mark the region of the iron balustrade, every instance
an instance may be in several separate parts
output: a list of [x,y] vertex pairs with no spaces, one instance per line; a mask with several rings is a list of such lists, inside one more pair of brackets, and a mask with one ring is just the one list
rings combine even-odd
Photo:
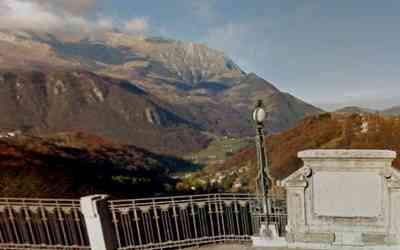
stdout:
[[113,200],[109,202],[119,250],[132,249],[150,249],[179,248],[219,242],[236,242],[243,243],[251,241],[251,236],[257,234],[261,224],[266,220],[277,227],[278,232],[283,236],[287,219],[285,198],[280,196],[268,196],[270,207],[268,216],[259,212],[262,203],[260,198],[252,194],[232,194],[222,193],[218,194],[168,197],[145,199],[123,200]]
[[[115,241],[119,250],[179,248],[208,244],[228,242],[247,243],[251,241],[251,236],[258,234],[262,223],[267,222],[271,225],[275,225],[278,233],[284,237],[287,222],[286,201],[285,196],[268,195],[268,215],[262,213],[262,198],[252,194],[221,193],[215,194],[120,200],[108,200],[108,207],[109,214],[111,219],[110,228],[103,232],[97,231],[92,233],[103,233],[107,234],[113,231],[115,236]],[[18,250],[23,249],[71,249],[81,250],[90,248],[85,219],[87,215],[82,214],[80,200],[52,199],[30,199],[0,198],[0,249]],[[108,216],[104,216],[103,223],[107,220]]]
[[[274,194],[268,194],[267,201],[267,214],[263,213],[262,204],[266,201],[261,197],[257,198],[259,205],[255,207],[255,209],[251,211],[253,218],[253,223],[256,224],[255,228],[260,229],[262,223],[267,224],[274,227],[279,236],[284,237],[286,234],[286,226],[288,221],[287,216],[287,209],[286,196],[281,194],[280,195]],[[256,231],[253,233],[256,235],[260,232]]]
[[0,198],[0,249],[82,249],[90,249],[83,217],[80,211],[80,204],[79,200],[74,200],[34,199]]

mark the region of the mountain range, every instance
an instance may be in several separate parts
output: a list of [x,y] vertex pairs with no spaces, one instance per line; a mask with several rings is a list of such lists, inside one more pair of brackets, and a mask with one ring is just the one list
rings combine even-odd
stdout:
[[[266,123],[267,143],[271,178],[278,181],[302,166],[296,155],[298,151],[313,148],[385,148],[400,151],[397,138],[400,133],[399,119],[388,116],[400,115],[400,107],[395,107],[381,112],[385,117],[377,115],[375,110],[348,106],[329,114],[320,109],[280,90],[273,84],[253,73],[247,73],[225,55],[204,45],[156,37],[137,37],[118,32],[109,32],[100,39],[66,40],[50,34],[27,31],[0,30],[0,126],[0,196],[49,197],[77,197],[82,194],[101,192],[123,197],[161,193],[216,191],[254,191],[256,174],[256,152],[249,142],[254,133],[250,115],[255,103],[261,99],[268,114]],[[201,152],[208,157],[207,145],[225,145],[227,150],[220,153],[230,157],[224,164],[216,161],[197,172],[181,175],[175,172],[198,167],[180,158],[191,159]],[[233,148],[246,148],[236,153]],[[400,167],[398,158],[394,166]],[[141,190],[137,194],[131,190]]]
[[110,138],[118,142],[136,145],[155,152],[178,155],[198,150],[205,147],[213,136],[230,136],[235,137],[253,135],[253,130],[250,118],[251,109],[258,99],[262,99],[268,112],[267,127],[269,132],[274,133],[290,128],[298,121],[307,115],[321,112],[321,110],[287,93],[282,92],[272,84],[253,73],[246,73],[223,53],[209,48],[205,45],[153,37],[136,37],[117,32],[110,32],[100,39],[63,40],[51,34],[26,31],[0,30],[0,129],[18,130],[35,134],[69,131],[82,131]]
[[334,111],[334,112],[338,113],[353,114],[351,113],[362,114],[372,114],[379,113],[380,115],[387,116],[396,116],[400,115],[400,106],[394,106],[390,108],[380,110],[376,109],[372,109],[364,108],[356,106],[348,106],[344,107]]

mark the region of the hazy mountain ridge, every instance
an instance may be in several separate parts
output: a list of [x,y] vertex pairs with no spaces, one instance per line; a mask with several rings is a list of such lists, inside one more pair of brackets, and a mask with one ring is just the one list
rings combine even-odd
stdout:
[[367,113],[375,113],[378,111],[372,109],[364,108],[356,106],[347,106],[342,108],[341,108],[334,111],[334,112],[339,113],[345,113],[350,114],[354,113],[358,114]]
[[339,113],[344,113],[353,114],[351,113],[362,114],[362,113],[371,114],[378,113],[382,115],[389,116],[396,116],[400,115],[400,106],[393,106],[393,107],[381,110],[376,109],[372,109],[364,108],[356,106],[349,106],[342,108],[334,111],[334,112]]
[[390,108],[389,108],[382,111],[381,113],[385,115],[394,116],[396,116],[400,115],[400,106],[395,106]]

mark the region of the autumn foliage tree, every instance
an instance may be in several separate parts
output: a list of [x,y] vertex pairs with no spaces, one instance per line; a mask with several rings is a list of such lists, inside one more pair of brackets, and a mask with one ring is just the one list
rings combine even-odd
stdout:
[[[286,177],[298,169],[302,166],[302,161],[296,156],[299,151],[310,149],[386,149],[396,151],[398,156],[393,163],[395,167],[400,169],[400,117],[384,117],[377,114],[354,114],[348,115],[329,113],[322,114],[308,117],[299,122],[297,126],[281,133],[269,136],[266,141],[266,145],[268,156],[270,160],[270,173],[274,180],[279,180]],[[198,176],[202,178],[213,175],[217,172],[228,172],[246,167],[250,170],[243,174],[248,181],[250,190],[255,190],[255,182],[257,173],[256,160],[256,151],[254,147],[250,147],[239,152],[223,164],[206,166]]]

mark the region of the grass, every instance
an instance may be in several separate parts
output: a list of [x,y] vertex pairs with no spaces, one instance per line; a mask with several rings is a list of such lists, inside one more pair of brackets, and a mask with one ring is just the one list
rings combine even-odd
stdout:
[[217,162],[221,163],[225,161],[234,155],[234,154],[242,149],[247,147],[253,143],[253,137],[239,138],[220,137],[214,139],[209,145],[208,147],[198,152],[189,154],[185,156],[185,159],[191,160],[195,163],[202,165],[207,165],[213,162]]

